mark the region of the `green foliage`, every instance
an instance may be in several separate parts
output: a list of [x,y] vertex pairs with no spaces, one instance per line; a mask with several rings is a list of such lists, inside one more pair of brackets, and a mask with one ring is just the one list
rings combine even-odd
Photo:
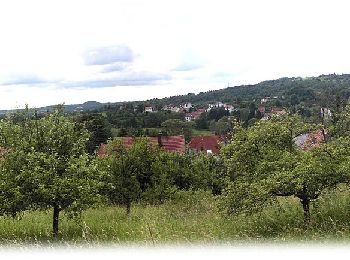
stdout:
[[0,123],[1,144],[7,151],[1,163],[1,178],[2,187],[6,192],[1,194],[4,198],[2,208],[9,210],[12,215],[27,209],[39,208],[43,209],[54,208],[54,236],[58,235],[58,215],[60,211],[67,209],[73,214],[78,213],[96,200],[98,170],[95,163],[85,152],[86,144],[90,134],[84,129],[77,129],[74,123],[58,111],[41,118],[34,113],[27,111],[23,115],[23,119],[17,123],[13,121],[13,117],[9,117]]
[[143,199],[149,203],[154,204],[161,204],[165,202],[177,189],[176,184],[176,177],[182,169],[180,168],[178,163],[181,158],[178,153],[159,152],[155,157],[152,163],[152,175],[150,179],[150,185],[146,190],[143,195]]
[[209,128],[208,121],[209,121],[208,118],[208,114],[209,113],[205,112],[203,113],[194,121],[197,129],[207,129]]
[[335,115],[335,122],[330,127],[330,136],[335,138],[340,137],[346,137],[350,136],[350,104],[348,104],[344,110],[344,111]]
[[111,126],[107,120],[107,118],[101,113],[82,113],[84,114],[79,114],[74,117],[74,121],[80,126],[88,130],[91,136],[87,143],[87,151],[92,155],[101,143],[105,143],[112,135],[111,130]]
[[228,185],[224,192],[222,205],[228,213],[252,213],[262,209],[277,196],[294,196],[300,199],[304,209],[306,222],[308,222],[310,201],[316,200],[324,190],[336,187],[340,183],[347,181],[347,172],[340,167],[343,156],[337,148],[339,144],[335,143],[322,144],[318,147],[304,152],[294,144],[293,138],[307,129],[312,129],[316,126],[302,123],[299,117],[295,117],[278,118],[268,121],[260,122],[247,129],[239,129],[233,137],[231,143],[223,149],[223,155],[229,179]]
[[160,127],[162,123],[169,119],[179,119],[184,120],[184,113],[171,113],[168,111],[162,111],[151,113],[140,111],[140,107],[144,105],[136,105],[136,111],[131,110],[123,109],[110,110],[106,111],[107,121],[112,125],[117,128],[131,129],[132,128],[156,128]]
[[208,113],[207,117],[208,121],[215,120],[213,121],[217,121],[219,120],[225,116],[229,116],[229,112],[222,107],[218,107],[220,108],[212,108]]
[[165,134],[166,133],[168,135],[184,135],[186,141],[188,142],[191,140],[192,136],[193,132],[192,134],[195,124],[192,122],[184,122],[178,119],[169,119],[162,123],[162,127]]
[[230,117],[224,116],[216,122],[214,120],[210,122],[210,127],[209,127],[211,131],[218,135],[224,135],[230,133],[233,129],[234,122],[232,118],[233,117]]
[[142,194],[150,185],[152,173],[152,165],[155,149],[148,145],[148,138],[140,138],[129,148],[125,147],[121,139],[115,139],[108,142],[108,150],[109,156],[101,159],[103,168],[104,168],[105,172],[103,179],[104,185],[103,192],[112,203],[126,206],[127,210],[127,214],[130,214],[131,204],[140,199]]

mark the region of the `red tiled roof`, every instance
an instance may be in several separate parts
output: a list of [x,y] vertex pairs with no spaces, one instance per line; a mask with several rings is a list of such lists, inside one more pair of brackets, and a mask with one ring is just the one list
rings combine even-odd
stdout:
[[309,150],[313,148],[321,146],[319,145],[324,142],[324,136],[322,130],[317,130],[316,132],[308,133],[301,135],[298,136],[294,138],[294,142],[298,145],[299,148],[305,151]]
[[98,157],[102,157],[106,156],[107,152],[107,144],[102,143],[102,145],[101,143],[97,151],[97,155]]
[[186,115],[186,117],[190,117],[194,119],[198,118],[204,111],[205,113],[205,109],[197,109],[199,110],[190,113],[186,113],[185,117]]
[[[184,153],[185,151],[185,140],[183,135],[178,135],[180,136],[161,136],[161,146],[165,151],[172,152],[177,152]],[[154,145],[158,145],[158,137],[150,137],[150,143],[152,143]]]
[[272,107],[271,109],[271,113],[275,113],[283,111],[283,108],[279,107]]
[[205,151],[210,150],[215,154],[219,154],[220,147],[219,145],[219,141],[222,139],[218,136],[216,135],[212,135],[210,136],[197,136],[192,138],[188,145],[189,145],[189,148],[198,151]]
[[[162,136],[160,137],[161,145],[162,149],[169,152],[175,152],[184,153],[185,151],[185,141],[184,136],[180,135],[178,136]],[[121,136],[124,147],[128,147],[132,146],[137,138],[133,137],[122,137]],[[107,145],[105,144],[101,144],[97,152],[97,155],[101,157],[101,156],[105,156],[107,153],[107,149],[106,151]],[[150,144],[155,146],[158,145],[158,137],[148,137],[149,141]]]
[[264,113],[265,113],[265,107],[263,106],[259,106],[258,109],[259,112]]

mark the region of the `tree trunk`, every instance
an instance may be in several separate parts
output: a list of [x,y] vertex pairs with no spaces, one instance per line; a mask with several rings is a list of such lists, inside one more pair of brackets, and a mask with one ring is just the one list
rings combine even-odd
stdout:
[[58,205],[54,205],[53,216],[53,234],[54,238],[57,238],[58,237],[59,225],[59,214],[60,210]]
[[304,223],[307,227],[309,225],[310,221],[310,200],[308,199],[305,199],[301,200],[301,202],[303,207],[304,215]]
[[131,202],[127,202],[126,207],[126,214],[128,218],[131,216]]

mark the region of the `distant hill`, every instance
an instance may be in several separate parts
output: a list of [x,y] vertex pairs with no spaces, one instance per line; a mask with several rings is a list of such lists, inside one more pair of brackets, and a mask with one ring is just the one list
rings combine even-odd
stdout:
[[[81,104],[77,104],[65,105],[63,106],[65,111],[68,112],[78,112],[95,110],[99,110],[104,108],[105,107],[103,106],[119,104],[117,103],[102,103],[95,101],[88,101]],[[37,108],[37,111],[40,113],[50,112],[54,109],[56,105],[52,105],[48,106]],[[0,114],[6,114],[7,112],[11,112],[16,110],[0,110]],[[19,109],[17,110],[22,110],[20,109]]]
[[343,98],[348,99],[350,95],[350,74],[344,74],[340,75],[332,74],[330,75],[323,75],[316,77],[303,78],[297,77],[289,78],[285,77],[280,79],[264,81],[253,85],[245,85],[230,87],[224,89],[202,92],[196,95],[190,93],[186,95],[175,96],[167,98],[149,100],[150,103],[168,103],[177,104],[185,102],[202,103],[217,101],[236,103],[235,102],[258,99],[269,96],[272,97],[277,96],[285,99],[294,95],[301,99],[308,102],[312,102],[324,98],[324,95],[332,94],[341,96]]
[[[94,101],[88,101],[82,104],[64,105],[65,111],[70,112],[96,110],[103,110],[105,106],[110,106],[119,105],[125,103],[131,103],[135,105],[140,104],[145,104],[159,106],[169,104],[178,105],[182,103],[189,102],[199,105],[204,105],[213,102],[218,101],[230,103],[239,106],[243,106],[247,103],[254,101],[258,103],[262,97],[274,97],[278,99],[283,106],[298,105],[298,104],[309,107],[316,106],[314,105],[331,107],[346,103],[350,96],[350,74],[343,74],[341,75],[331,74],[308,78],[294,77],[290,78],[286,77],[274,80],[269,80],[261,82],[257,84],[249,85],[243,85],[216,90],[204,92],[197,94],[190,93],[185,95],[181,95],[158,99],[158,98],[142,101],[119,102],[111,103],[101,103]],[[39,107],[37,111],[44,112],[51,111],[54,106]],[[0,114],[3,114],[11,110],[1,110]]]

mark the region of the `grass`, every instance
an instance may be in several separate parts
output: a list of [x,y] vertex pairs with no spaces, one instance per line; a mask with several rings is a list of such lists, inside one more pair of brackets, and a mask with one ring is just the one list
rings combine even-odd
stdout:
[[[242,216],[228,217],[218,213],[217,208],[217,202],[213,196],[203,192],[186,192],[180,193],[178,198],[159,206],[133,205],[131,218],[126,217],[124,208],[118,207],[99,207],[90,209],[84,212],[80,220],[75,220],[63,215],[60,221],[60,235],[58,243],[78,244],[133,243],[149,245],[158,244],[192,244],[223,243],[228,244],[242,243],[319,241],[347,241],[350,237],[350,190],[339,190],[336,194],[328,194],[312,205],[311,212],[312,221],[307,229],[303,223],[301,208],[298,201],[292,198],[280,200],[278,205],[270,206],[260,213],[250,216]],[[51,212],[28,211],[23,214],[19,220],[4,217],[0,217],[0,244],[54,244],[51,234]]]
[[193,136],[201,136],[212,135],[214,134],[210,131],[208,130],[202,130],[194,129],[193,132]]
[[[193,133],[192,136],[199,136],[212,135],[213,133],[211,131],[207,130],[203,130],[193,129]],[[112,135],[112,137],[117,137],[119,132],[119,129],[117,128],[113,128],[111,129]],[[157,133],[163,129],[160,128],[148,128],[150,132],[151,132]]]

